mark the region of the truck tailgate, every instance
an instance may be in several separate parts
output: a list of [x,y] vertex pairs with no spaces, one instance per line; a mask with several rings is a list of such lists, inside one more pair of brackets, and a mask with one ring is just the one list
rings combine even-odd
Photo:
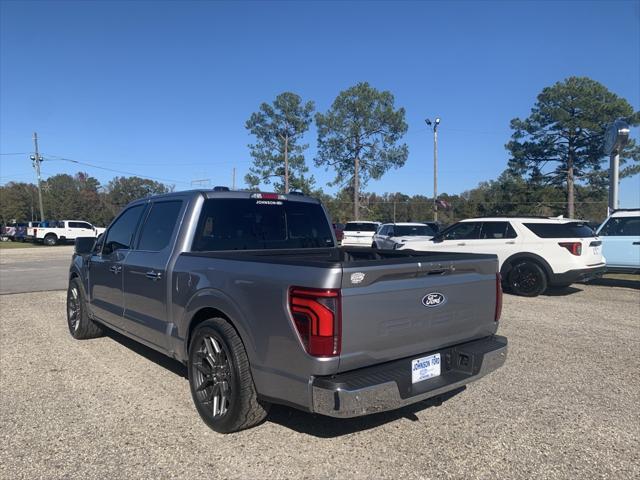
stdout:
[[466,255],[461,259],[455,259],[442,263],[425,263],[419,261],[397,265],[363,266],[344,267],[342,283],[342,349],[339,368],[342,372],[433,351],[448,346],[492,335],[497,331],[495,319],[497,258],[492,255]]

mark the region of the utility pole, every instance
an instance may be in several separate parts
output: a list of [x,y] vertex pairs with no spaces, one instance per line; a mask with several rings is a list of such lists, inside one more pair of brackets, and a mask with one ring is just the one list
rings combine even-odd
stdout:
[[233,167],[232,178],[232,190],[235,190],[236,180],[236,169],[237,168]]
[[430,119],[425,119],[426,126],[432,127],[434,136],[434,190],[433,199],[434,217],[434,221],[438,220],[437,190],[437,177],[438,153],[437,140],[438,142],[437,130],[441,120],[440,117],[435,117],[433,124]]
[[42,197],[41,186],[41,176],[40,165],[44,158],[39,155],[38,141],[37,134],[35,131],[33,134],[34,145],[35,151],[35,155],[30,156],[34,168],[36,172],[37,178],[37,184],[39,201],[40,217],[40,221],[44,221],[44,214]]

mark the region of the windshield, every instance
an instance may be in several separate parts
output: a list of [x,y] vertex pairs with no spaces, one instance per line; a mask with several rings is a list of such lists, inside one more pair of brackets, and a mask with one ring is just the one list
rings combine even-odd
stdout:
[[364,231],[375,232],[379,226],[375,223],[363,222],[350,222],[345,225],[344,231]]
[[411,226],[403,225],[395,225],[393,228],[394,236],[398,237],[403,236],[432,236],[435,234],[429,226],[425,225],[409,225]]
[[250,249],[283,249],[333,247],[334,243],[330,225],[321,204],[292,201],[265,201],[257,199],[207,199],[204,204],[193,244],[192,250],[197,251],[241,250]]

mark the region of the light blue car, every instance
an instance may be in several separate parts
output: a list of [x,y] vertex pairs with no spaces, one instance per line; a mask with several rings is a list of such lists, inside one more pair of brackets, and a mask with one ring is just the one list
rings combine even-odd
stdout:
[[613,212],[603,223],[599,228],[597,233],[602,242],[603,254],[606,259],[606,270],[609,272],[640,273],[640,209],[621,209]]

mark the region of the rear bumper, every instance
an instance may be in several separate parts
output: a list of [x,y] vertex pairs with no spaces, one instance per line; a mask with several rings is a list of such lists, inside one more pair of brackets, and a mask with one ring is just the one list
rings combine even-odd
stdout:
[[570,270],[566,272],[557,274],[552,274],[549,281],[550,285],[561,285],[587,281],[602,276],[606,267],[604,263],[603,264],[593,267],[581,269]]
[[[493,336],[479,340],[371,367],[356,370],[328,377],[316,377],[312,384],[312,410],[317,413],[333,417],[348,418],[395,409],[446,393],[476,380],[501,367],[506,360],[507,348],[507,338],[499,336]],[[412,384],[411,373],[411,361],[418,358],[434,353],[441,353],[441,372],[440,376]]]

